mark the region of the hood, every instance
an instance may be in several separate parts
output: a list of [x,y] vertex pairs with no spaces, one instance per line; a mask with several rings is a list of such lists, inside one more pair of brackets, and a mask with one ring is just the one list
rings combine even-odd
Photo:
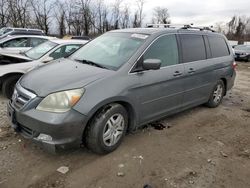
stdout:
[[38,68],[31,71],[28,74],[24,75],[20,81],[21,86],[31,91],[41,97],[44,97],[51,93],[78,88],[82,88],[92,82],[105,77],[114,73],[114,71],[100,68],[92,66],[78,62],[68,59],[62,59],[49,64]]
[[25,56],[21,54],[12,54],[4,53],[0,53],[0,65],[6,64],[21,63],[32,61],[32,59]]
[[244,54],[248,53],[249,55],[250,52],[246,50],[240,50],[234,49],[234,52],[240,54]]

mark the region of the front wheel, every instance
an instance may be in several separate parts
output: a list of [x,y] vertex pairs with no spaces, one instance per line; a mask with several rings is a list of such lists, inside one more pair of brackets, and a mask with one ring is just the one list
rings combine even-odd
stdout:
[[223,81],[221,80],[219,80],[216,84],[214,88],[213,89],[212,94],[210,96],[209,100],[206,104],[208,107],[213,108],[214,108],[220,105],[220,103],[221,103],[224,96],[225,90],[225,86]]
[[91,122],[88,126],[86,131],[85,138],[84,138],[86,146],[91,150],[96,153],[101,154],[109,153],[113,151],[120,145],[123,138],[125,136],[128,124],[128,115],[126,110],[122,105],[118,104],[110,104],[101,111],[95,115]]

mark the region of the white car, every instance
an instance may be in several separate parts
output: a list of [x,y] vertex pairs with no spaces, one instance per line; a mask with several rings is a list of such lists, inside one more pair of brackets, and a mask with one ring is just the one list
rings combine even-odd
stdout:
[[28,51],[22,54],[11,54],[5,53],[0,56],[0,85],[2,85],[2,92],[5,97],[10,98],[13,92],[14,87],[19,78],[24,74],[29,71],[37,67],[44,65],[49,62],[56,59],[63,58],[68,56],[89,41],[83,40],[69,40],[57,39],[53,39],[45,42],[36,47],[35,47]]
[[0,40],[0,54],[5,53],[16,53],[25,52],[32,48],[37,46],[42,43],[50,39],[57,39],[54,37],[43,36],[31,35],[17,35],[15,36],[8,36]]

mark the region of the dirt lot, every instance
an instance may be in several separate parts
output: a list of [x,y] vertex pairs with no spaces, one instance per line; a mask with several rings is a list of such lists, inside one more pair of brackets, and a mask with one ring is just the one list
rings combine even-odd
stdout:
[[[98,156],[84,149],[73,151],[58,155],[52,155],[45,152],[41,149],[13,132],[9,127],[6,115],[6,100],[0,97],[0,188],[52,187],[111,188],[142,188],[147,185],[152,188],[175,187],[199,187],[209,188],[250,187],[250,82],[250,63],[240,63],[235,87],[225,98],[221,106],[215,109],[209,109],[203,106],[195,108],[165,119],[162,123],[168,128],[161,130],[156,130],[150,127],[139,130],[137,133],[128,135],[118,150],[106,156]],[[69,167],[68,173],[62,174],[56,171],[60,166],[65,166]]]

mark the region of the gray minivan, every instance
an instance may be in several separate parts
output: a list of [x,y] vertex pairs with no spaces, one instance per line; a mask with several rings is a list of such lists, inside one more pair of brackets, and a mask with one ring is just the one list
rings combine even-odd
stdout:
[[235,76],[235,64],[232,50],[229,46],[227,40],[223,35],[201,29],[199,30],[185,27],[181,28],[144,28],[117,30],[106,33],[91,41],[67,58],[58,61],[36,69],[23,76],[17,83],[13,96],[8,106],[8,114],[14,129],[24,136],[42,145],[50,151],[84,144],[94,152],[103,154],[114,151],[120,144],[126,132],[130,132],[145,124],[155,121],[169,115],[198,105],[205,104],[209,107],[217,107],[228,90],[233,87]]

